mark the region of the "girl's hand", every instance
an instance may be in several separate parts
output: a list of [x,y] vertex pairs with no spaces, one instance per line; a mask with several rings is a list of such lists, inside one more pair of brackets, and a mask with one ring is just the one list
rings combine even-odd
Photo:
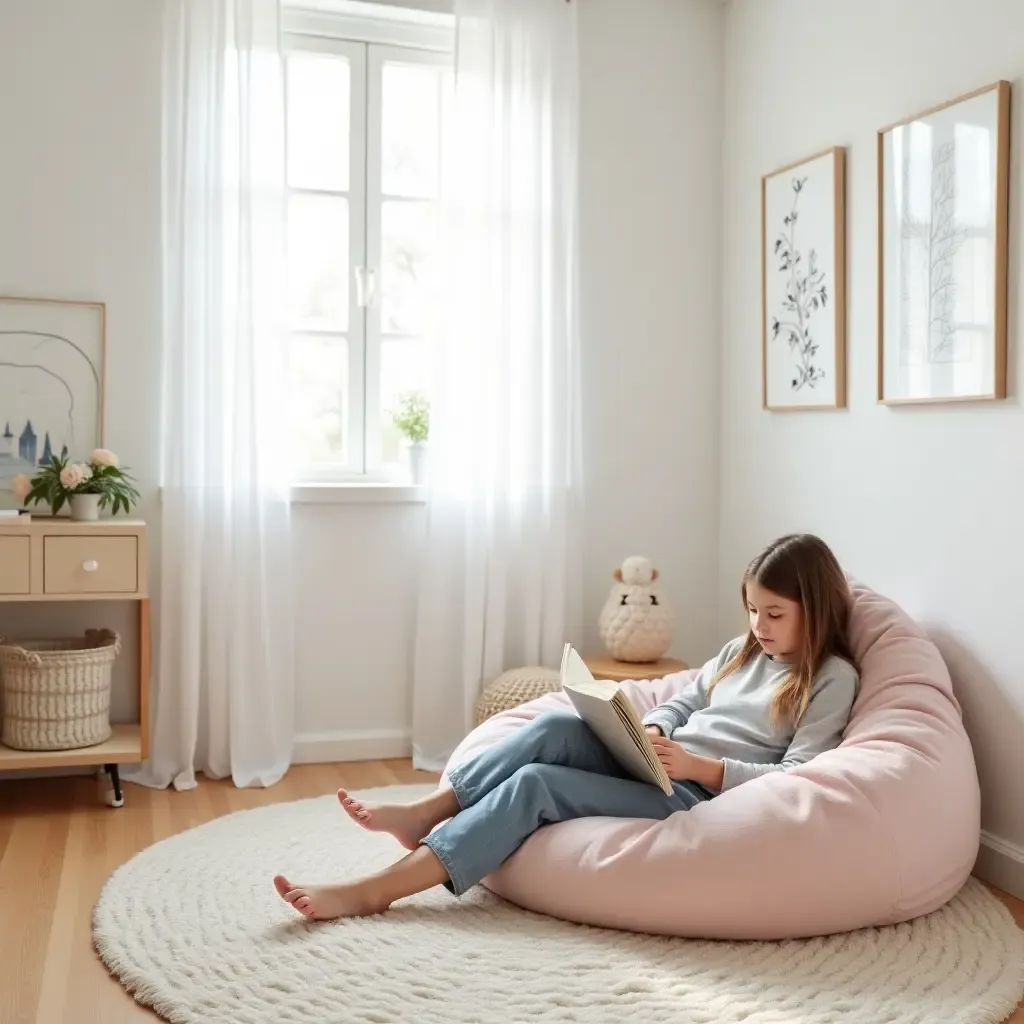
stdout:
[[683,748],[681,744],[659,735],[651,738],[652,744],[659,759],[671,779],[678,781],[692,780],[695,778],[696,758]]
[[653,725],[649,725],[645,727],[645,732],[651,737],[661,737],[663,734],[659,726]]

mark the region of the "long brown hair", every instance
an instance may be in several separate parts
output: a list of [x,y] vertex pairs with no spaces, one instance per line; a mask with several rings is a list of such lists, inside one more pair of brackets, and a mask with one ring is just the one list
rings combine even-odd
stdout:
[[[741,591],[745,611],[747,607],[747,584],[752,581],[777,595],[799,603],[802,610],[802,643],[795,663],[774,694],[771,703],[771,720],[774,725],[786,720],[796,726],[806,711],[815,677],[826,660],[833,654],[855,665],[846,632],[851,603],[851,594],[845,575],[830,548],[818,537],[808,534],[794,534],[779,538],[759,553],[750,563],[744,575]],[[715,684],[751,662],[762,649],[751,628],[740,650],[713,678],[707,689],[708,699]]]

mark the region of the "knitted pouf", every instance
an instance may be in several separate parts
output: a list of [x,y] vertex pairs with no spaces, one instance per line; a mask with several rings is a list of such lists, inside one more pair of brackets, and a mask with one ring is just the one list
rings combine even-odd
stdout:
[[559,671],[539,666],[531,666],[508,670],[487,685],[478,698],[475,706],[476,726],[498,713],[518,706],[548,693],[562,689]]

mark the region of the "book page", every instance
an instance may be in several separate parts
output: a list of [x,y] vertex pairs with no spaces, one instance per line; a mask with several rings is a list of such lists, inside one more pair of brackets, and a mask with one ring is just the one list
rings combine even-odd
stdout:
[[[671,782],[658,761],[648,738],[641,727],[638,733],[634,725],[640,721],[621,692],[619,684],[611,681],[595,680],[576,651],[567,643],[563,656],[561,673],[563,689],[581,717],[594,732],[624,769],[638,779],[656,785],[669,795],[672,791]],[[629,710],[624,714],[621,704]]]
[[560,671],[562,686],[571,685],[575,689],[612,699],[619,689],[619,685],[612,681],[595,679],[586,664],[572,645],[567,643],[564,647]]
[[657,775],[661,788],[669,795],[672,791],[671,780],[659,759],[656,751],[636,711],[625,696],[620,690],[613,703],[624,725],[630,733],[639,750],[648,762],[651,769]]

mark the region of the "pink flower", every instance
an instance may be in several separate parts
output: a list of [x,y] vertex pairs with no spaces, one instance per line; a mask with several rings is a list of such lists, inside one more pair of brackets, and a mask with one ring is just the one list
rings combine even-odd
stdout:
[[119,460],[116,454],[109,450],[104,448],[99,448],[92,451],[89,457],[89,464],[103,468],[119,466]]
[[85,467],[80,464],[69,464],[60,472],[60,481],[64,488],[69,491],[73,491],[92,475],[89,467]]
[[12,492],[15,498],[19,503],[23,503],[32,489],[30,478],[22,473],[11,478],[10,484]]

